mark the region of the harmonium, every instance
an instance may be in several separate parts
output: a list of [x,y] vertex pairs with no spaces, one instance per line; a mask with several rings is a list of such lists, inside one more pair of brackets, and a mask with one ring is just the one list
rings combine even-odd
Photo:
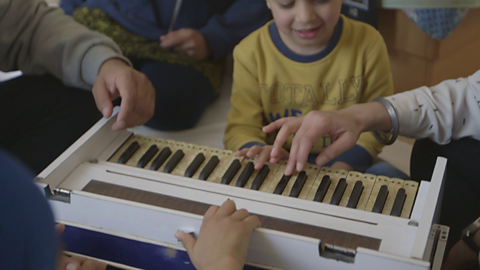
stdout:
[[311,165],[304,170],[289,177],[284,175],[285,163],[268,164],[258,171],[253,169],[254,160],[237,156],[233,152],[164,139],[143,136],[129,131],[113,132],[112,126],[116,118],[115,114],[111,119],[102,119],[72,145],[36,178],[37,183],[45,192],[58,222],[66,224],[63,240],[69,252],[101,259],[119,269],[194,269],[184,249],[173,235],[179,230],[198,235],[203,215],[211,205],[220,205],[227,199],[234,200],[237,206],[259,216],[262,226],[253,232],[248,251],[246,269],[293,269],[297,270],[320,269],[389,269],[393,270],[440,269],[449,228],[437,224],[446,159],[438,157],[431,181],[418,182],[339,170]]

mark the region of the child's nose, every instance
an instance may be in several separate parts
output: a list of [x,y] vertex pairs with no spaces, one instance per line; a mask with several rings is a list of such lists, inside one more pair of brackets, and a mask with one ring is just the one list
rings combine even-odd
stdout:
[[307,23],[314,20],[316,16],[315,10],[313,4],[312,6],[311,1],[299,1],[298,10],[296,18],[299,22],[303,23]]

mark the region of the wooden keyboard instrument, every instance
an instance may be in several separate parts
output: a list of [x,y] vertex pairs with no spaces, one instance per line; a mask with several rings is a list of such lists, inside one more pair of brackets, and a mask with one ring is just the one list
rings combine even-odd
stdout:
[[[182,245],[173,237],[177,229],[198,235],[202,217],[210,205],[220,205],[227,199],[233,199],[239,208],[244,208],[260,217],[263,227],[254,231],[247,256],[248,264],[267,269],[439,269],[448,231],[447,227],[436,225],[436,214],[442,186],[446,160],[439,157],[431,181],[417,182],[332,169],[310,165],[304,171],[288,177],[284,175],[285,163],[268,164],[256,172],[252,167],[255,160],[236,156],[229,151],[157,138],[146,137],[129,131],[113,132],[111,128],[115,120],[115,115],[110,119],[102,119],[59,157],[37,177],[37,183],[44,191],[51,204],[57,220],[75,228],[97,232],[104,235],[145,243],[184,254]],[[136,269],[152,267],[121,257],[119,263]],[[72,251],[94,256],[80,249]]]

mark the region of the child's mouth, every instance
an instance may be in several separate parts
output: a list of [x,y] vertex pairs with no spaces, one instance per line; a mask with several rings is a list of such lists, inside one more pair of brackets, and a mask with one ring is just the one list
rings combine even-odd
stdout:
[[318,27],[314,28],[301,30],[295,30],[296,33],[302,38],[309,39],[315,37],[319,31],[320,27]]

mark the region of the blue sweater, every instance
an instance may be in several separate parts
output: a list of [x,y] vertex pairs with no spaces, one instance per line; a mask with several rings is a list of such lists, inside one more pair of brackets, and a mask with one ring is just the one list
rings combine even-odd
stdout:
[[45,270],[53,270],[56,262],[57,248],[57,237],[54,228],[54,221],[52,213],[46,200],[40,189],[33,182],[33,176],[27,168],[7,153],[0,149],[0,256],[0,269],[11,270],[28,270],[32,269]]
[[[242,39],[271,19],[271,13],[263,0],[183,0],[177,17],[172,29],[191,28],[198,30],[205,38],[215,59],[226,56]],[[174,12],[176,0],[62,0],[60,4],[67,14],[71,15],[76,7],[83,6],[101,9],[126,29],[136,34],[151,40],[158,41],[160,36],[167,34]],[[151,1],[156,1],[157,11]]]

